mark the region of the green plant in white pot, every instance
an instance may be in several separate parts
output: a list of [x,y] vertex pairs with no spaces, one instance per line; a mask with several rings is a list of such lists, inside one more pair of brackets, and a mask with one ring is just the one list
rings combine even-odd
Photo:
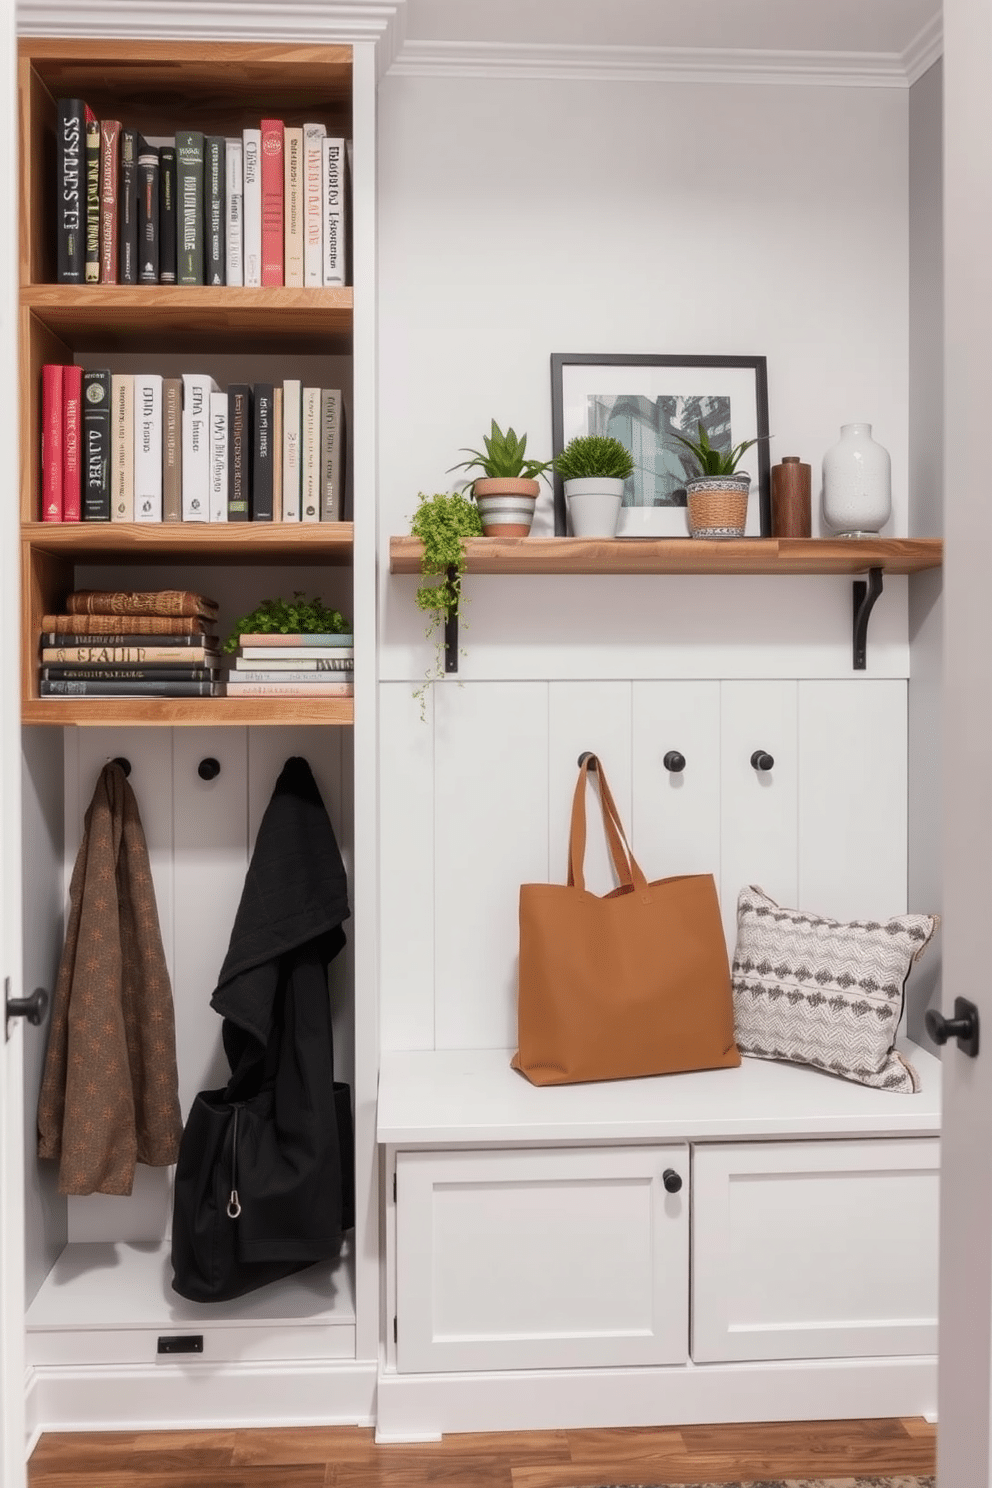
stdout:
[[526,456],[527,435],[518,436],[510,426],[505,434],[493,419],[490,434],[483,438],[485,453],[469,448],[463,450],[473,458],[450,468],[470,470],[478,468],[484,473],[472,481],[472,490],[482,521],[483,536],[518,537],[529,535],[537,498],[540,492],[538,476],[545,476],[552,462],[531,459]]
[[698,422],[698,439],[694,440],[678,434],[674,436],[690,450],[699,466],[700,474],[686,481],[689,531],[692,537],[725,539],[743,537],[746,529],[747,506],[751,483],[751,474],[737,471],[737,466],[744,453],[758,442],[757,438],[746,440],[728,450],[717,449],[711,443],[702,421]]
[[614,537],[622,504],[624,484],[635,468],[632,455],[617,438],[599,435],[578,435],[553,459],[554,469],[562,479],[572,533],[577,537]]

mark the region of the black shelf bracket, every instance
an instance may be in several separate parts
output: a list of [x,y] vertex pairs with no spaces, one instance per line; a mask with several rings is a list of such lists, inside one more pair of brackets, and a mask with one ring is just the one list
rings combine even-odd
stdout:
[[853,584],[853,670],[866,670],[868,622],[873,608],[883,589],[883,570],[879,567],[869,568],[867,583],[857,579]]
[[[455,674],[458,670],[458,617],[456,608],[447,610],[444,625],[444,669],[446,674]],[[460,580],[457,569],[450,567],[447,572],[448,583],[458,596],[460,594]]]

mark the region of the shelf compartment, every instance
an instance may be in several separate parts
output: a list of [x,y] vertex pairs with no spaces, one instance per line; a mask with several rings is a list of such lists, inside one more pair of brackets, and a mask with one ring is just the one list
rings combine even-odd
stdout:
[[[651,574],[857,575],[876,568],[890,574],[910,574],[942,566],[944,545],[941,539],[791,539],[779,538],[734,540],[678,539],[526,538],[472,538],[465,541],[466,568],[471,574],[620,575]],[[423,544],[411,537],[390,538],[390,572],[397,574],[419,574]]]
[[69,698],[27,698],[22,703],[21,719],[24,725],[71,726],[169,727],[173,726],[236,727],[315,725],[351,726],[355,717],[353,697],[316,698],[308,697],[200,698],[85,697]]

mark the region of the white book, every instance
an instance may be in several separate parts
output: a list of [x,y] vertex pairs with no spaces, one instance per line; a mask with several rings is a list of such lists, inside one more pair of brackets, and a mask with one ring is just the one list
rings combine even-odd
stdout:
[[210,463],[210,483],[209,518],[211,522],[226,522],[228,518],[228,477],[229,447],[228,426],[229,400],[227,391],[213,391],[210,395],[210,434],[209,441]]
[[345,192],[345,141],[341,138],[325,137],[322,143],[322,211],[323,233],[323,285],[345,285],[345,236],[347,228]]
[[287,126],[284,131],[284,283],[287,287],[304,287],[304,267],[303,263],[304,241],[303,139],[303,128]]
[[304,387],[302,393],[301,478],[301,521],[306,523],[321,521],[321,388]]
[[301,513],[301,447],[302,385],[300,379],[286,379],[283,384],[283,410],[282,521],[299,521]]
[[134,374],[133,383],[134,431],[134,521],[144,523],[160,523],[162,519],[163,462],[162,457],[162,374]]
[[261,128],[246,128],[243,132],[243,224],[244,286],[259,287],[261,283]]
[[134,464],[133,375],[114,373],[112,377],[111,415],[112,419],[111,462],[111,521],[134,521],[134,487],[133,478]]
[[226,212],[225,246],[226,258],[226,284],[242,286],[244,281],[243,240],[243,140],[236,138],[226,138],[225,143],[225,178]]
[[218,388],[213,378],[206,374],[187,373],[182,375],[183,391],[182,430],[182,520],[186,522],[209,521],[210,466],[209,437],[209,401],[211,393]]
[[304,284],[308,287],[319,287],[323,285],[322,144],[326,132],[325,125],[317,123],[309,123],[303,125],[304,227]]

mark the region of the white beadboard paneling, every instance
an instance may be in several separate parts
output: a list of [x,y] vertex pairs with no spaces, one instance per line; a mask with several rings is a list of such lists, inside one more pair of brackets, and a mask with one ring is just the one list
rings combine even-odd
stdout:
[[[549,824],[549,862],[552,882],[566,883],[571,810],[580,754],[588,749],[600,757],[629,841],[631,828],[631,688],[628,682],[578,682],[550,684],[549,690],[548,804]],[[599,895],[612,891],[617,882],[606,845],[599,800],[598,781],[592,773],[586,788],[587,839],[584,876],[587,889]]]
[[[780,903],[794,904],[797,891],[797,791],[798,787],[797,690],[796,682],[725,682],[721,688],[721,765],[722,837],[720,895],[724,922],[731,954],[736,942],[736,901],[741,887],[756,883]],[[752,754],[760,748],[773,756],[774,768],[766,772],[755,771],[750,762]]]
[[382,767],[379,787],[380,861],[379,965],[383,1048],[430,1049],[434,1041],[434,900],[433,713],[435,688],[429,689],[425,702],[427,720],[421,720],[420,707],[408,682],[379,686],[379,719]]
[[451,680],[435,687],[434,835],[435,849],[435,1047],[442,1048],[506,1046],[516,1041],[516,1017],[519,884],[531,881],[548,881],[548,813],[546,764],[548,753],[548,691],[545,685],[523,684],[458,685]]
[[[721,795],[720,780],[720,684],[714,681],[638,681],[633,688],[633,827],[635,852],[649,880],[683,873],[711,873],[720,882]],[[668,771],[662,760],[673,749],[683,755],[687,764],[681,774]]]
[[798,907],[840,919],[881,918],[907,910],[907,691],[905,682],[854,679],[799,683],[799,834]]

